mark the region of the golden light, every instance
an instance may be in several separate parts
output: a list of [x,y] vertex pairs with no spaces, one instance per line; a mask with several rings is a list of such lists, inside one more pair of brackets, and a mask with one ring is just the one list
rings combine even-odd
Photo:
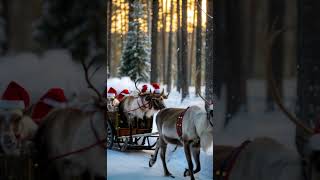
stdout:
[[[128,30],[128,16],[129,6],[127,0],[112,0],[113,10],[112,20],[112,24],[111,29],[112,33],[126,34]],[[159,12],[158,31],[162,31],[163,26],[162,17],[165,12],[165,20],[166,26],[165,31],[168,32],[170,31],[170,20],[171,0],[159,0]],[[197,18],[195,13],[195,9],[198,9],[198,4],[193,0],[188,0],[187,7],[187,20],[188,32],[192,32],[197,22]],[[172,21],[173,25],[172,29],[175,33],[177,29],[177,9],[176,4],[177,0],[172,0],[174,1]],[[139,20],[141,23],[141,28],[144,32],[148,32],[148,11],[146,6],[145,11],[145,17]],[[206,25],[206,13],[202,12],[202,27],[204,28]],[[202,0],[202,5],[201,9],[206,12],[206,0]],[[151,12],[151,7],[149,7],[149,12]],[[152,2],[148,5],[152,6]],[[181,17],[181,9],[180,11],[180,19]],[[181,6],[181,0],[180,1]]]

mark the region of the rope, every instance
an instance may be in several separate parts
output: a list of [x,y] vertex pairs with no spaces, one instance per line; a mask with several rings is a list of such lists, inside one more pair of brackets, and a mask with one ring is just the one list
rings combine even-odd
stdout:
[[95,143],[84,147],[77,150],[72,151],[56,156],[49,158],[49,161],[51,161],[59,159],[75,154],[88,150],[98,145],[101,145],[101,148],[105,148],[102,144],[106,142],[107,140],[107,136],[105,139],[101,140],[99,139],[98,134],[94,128],[93,123],[93,114],[91,118],[90,117],[90,122],[91,128],[97,140],[97,142],[95,142]]
[[[139,107],[131,110],[123,111],[123,113],[134,111],[135,111],[142,108],[141,107],[140,105]],[[148,103],[144,104],[142,105],[144,106],[150,104]]]
[[62,154],[54,157],[49,158],[50,162],[51,161],[63,158],[63,157],[70,156],[70,155],[79,153],[85,151],[94,147],[103,143],[105,143],[106,139],[102,140],[100,140],[97,142],[88,146],[82,148],[77,150],[71,151],[67,153]]

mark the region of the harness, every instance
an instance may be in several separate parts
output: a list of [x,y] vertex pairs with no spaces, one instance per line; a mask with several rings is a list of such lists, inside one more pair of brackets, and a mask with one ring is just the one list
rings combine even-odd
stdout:
[[[93,122],[93,116],[95,115],[92,115],[91,119],[90,117],[90,122],[91,130],[92,130],[97,141],[94,143],[89,145],[76,150],[71,151],[63,154],[52,157],[49,158],[49,161],[51,161],[59,159],[75,154],[85,151],[86,151],[94,147],[99,145],[101,148],[105,149],[106,147],[106,145],[107,137],[103,139],[100,139],[96,130],[94,127]],[[107,117],[105,113],[105,118],[104,120],[106,124]],[[94,114],[96,111],[93,112],[93,113]]]
[[182,137],[182,127],[183,119],[184,115],[189,108],[188,106],[184,111],[180,113],[177,119],[176,125],[176,129],[177,133],[180,138]]
[[138,108],[130,109],[132,110],[123,111],[123,113],[125,113],[135,111],[139,109],[147,108],[146,105],[149,105],[149,107],[151,102],[143,103],[143,102],[142,98],[141,100],[143,104],[142,103],[142,107],[139,103],[140,102],[137,102],[138,106]]
[[217,169],[216,167],[215,175],[217,176],[215,176],[217,180],[228,180],[230,173],[232,169],[233,168],[237,158],[243,149],[252,141],[249,140],[247,140],[244,142],[238,147],[232,150],[232,151],[227,158],[223,160],[221,164],[216,165]]

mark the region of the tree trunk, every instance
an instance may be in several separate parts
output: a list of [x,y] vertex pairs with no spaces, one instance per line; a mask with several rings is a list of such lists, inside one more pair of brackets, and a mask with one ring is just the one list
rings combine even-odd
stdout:
[[[298,61],[297,69],[298,75],[298,89],[297,116],[303,121],[302,123],[306,126],[313,128],[320,123],[320,108],[319,110],[320,102],[320,78],[320,65],[319,61],[320,53],[320,33],[319,35],[320,27],[320,23],[314,23],[314,20],[320,18],[319,9],[319,1],[315,0],[299,0],[298,3]],[[305,132],[301,128],[297,127],[296,132],[296,142],[297,148],[300,154],[304,155],[303,151],[310,135]]]
[[176,42],[177,46],[176,50],[177,54],[177,81],[176,85],[177,87],[177,91],[180,92],[181,90],[181,72],[181,33],[180,10],[180,0],[177,0],[177,18],[177,36],[176,34],[177,40]]
[[[283,72],[283,36],[281,33],[278,38],[275,40],[274,45],[272,51],[271,59],[273,72],[272,73],[276,83],[276,85],[279,89],[280,97],[283,97],[283,90],[282,86]],[[284,1],[272,0],[268,2],[270,2],[269,11],[269,24],[272,25],[276,19],[278,20],[276,24],[276,28],[279,29],[283,28],[284,10]],[[272,96],[271,91],[271,86],[267,80],[267,91],[266,106],[266,110],[269,111],[273,111],[275,106]]]
[[188,75],[188,67],[186,61],[188,61],[188,41],[187,22],[187,0],[182,0],[182,9],[181,36],[181,71],[182,75],[181,78],[182,87],[181,85],[182,91],[182,102],[189,94],[188,78],[187,73]]
[[[192,78],[194,73],[193,69],[194,61],[194,52],[195,42],[194,44],[195,38],[195,30],[196,24],[195,26],[196,10],[196,5],[195,3],[197,2],[194,2],[194,6],[192,26],[191,41],[190,46],[191,46],[189,51],[190,53],[189,59],[189,63],[187,64],[189,64],[188,71],[189,71],[188,76],[188,85],[191,86],[192,84],[192,82],[193,78]],[[190,2],[190,6],[192,6],[191,0]]]
[[173,24],[173,0],[171,0],[170,13],[170,30],[168,40],[169,38],[168,47],[168,54],[167,60],[168,58],[167,67],[167,92],[171,92],[172,80],[172,56],[173,42],[172,44],[173,38],[173,34],[172,30]]
[[[202,48],[202,13],[201,9],[200,9],[202,5],[202,1],[195,0],[195,4],[197,11],[197,16],[196,35],[196,68],[195,75],[196,73],[195,91],[196,95],[199,94],[201,94],[201,71],[202,73],[201,66],[202,60],[201,56]],[[200,2],[199,3],[199,4],[196,3]]]
[[2,10],[1,15],[3,18],[5,22],[5,27],[4,31],[5,30],[4,34],[7,39],[5,40],[6,42],[2,45],[1,49],[2,51],[2,55],[6,54],[8,50],[8,39],[10,30],[9,29],[10,25],[9,22],[10,24],[9,8],[9,4],[8,0],[3,0],[1,1],[2,5]]
[[153,0],[152,9],[152,34],[151,38],[152,42],[151,53],[151,76],[150,81],[151,83],[158,82],[158,64],[157,59],[158,49],[157,45],[158,35],[158,25],[157,27],[159,16],[159,1],[157,0]]
[[221,96],[221,93],[224,80],[224,77],[226,73],[225,68],[226,68],[227,54],[228,56],[227,47],[227,35],[226,22],[227,24],[226,15],[226,1],[224,0],[215,0],[214,10],[215,24],[215,42],[214,42],[216,45],[214,49],[215,49],[216,56],[213,62],[213,70],[214,74],[213,78],[214,84],[214,94],[217,96],[218,100]]
[[151,36],[152,22],[150,17],[151,13],[150,10],[151,12],[150,8],[151,10],[150,4],[150,0],[146,0],[147,4],[147,25],[148,29],[147,27],[148,31],[148,34],[150,38]]
[[107,65],[107,69],[108,67],[107,72],[108,72],[107,74],[107,78],[109,78],[111,73],[111,68],[112,64],[111,57],[111,33],[112,17],[112,1],[107,1],[107,45],[106,49]]
[[165,4],[163,0],[162,2],[162,25],[163,23],[162,32],[162,63],[163,61],[162,66],[162,72],[164,84],[167,84],[166,79],[166,70],[167,72],[166,67],[167,63],[166,56],[166,37],[167,39],[166,34],[166,10],[168,1],[167,0]]
[[241,55],[242,57],[241,50],[241,38],[242,32],[241,27],[242,25],[240,17],[240,3],[235,1],[229,1],[227,5],[227,20],[228,54],[227,66],[228,68],[226,79],[227,100],[226,105],[226,116],[225,125],[227,125],[232,117],[237,113],[240,107],[241,103],[241,89],[244,82],[241,74],[242,60]]
[[205,84],[206,88],[205,89],[206,99],[208,100],[212,100],[213,103],[214,94],[213,89],[213,58],[214,56],[213,49],[214,35],[213,37],[214,23],[214,19],[209,17],[208,15],[210,15],[212,18],[213,12],[213,1],[211,0],[207,0],[207,14],[206,35],[206,48],[205,46],[206,54],[206,63],[205,80]]

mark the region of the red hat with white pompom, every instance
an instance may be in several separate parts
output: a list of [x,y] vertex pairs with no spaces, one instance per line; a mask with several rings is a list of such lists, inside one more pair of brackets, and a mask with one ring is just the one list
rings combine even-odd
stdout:
[[111,86],[107,92],[107,97],[112,98],[116,97],[117,96],[117,92],[116,89],[115,89],[112,87]]
[[40,123],[41,119],[47,115],[53,108],[65,108],[66,106],[67,100],[64,93],[63,89],[59,88],[51,88],[42,96],[35,106],[35,107],[32,114],[32,119],[38,124]]
[[154,93],[156,94],[160,94],[160,87],[159,83],[154,83],[150,84],[152,85],[154,89]]
[[13,81],[11,81],[4,92],[0,101],[0,108],[5,109],[17,109],[24,110],[29,107],[30,103],[30,99],[29,94],[24,88],[17,83]]
[[121,101],[122,101],[125,96],[129,96],[130,93],[128,89],[125,89],[122,91],[121,92],[117,97],[118,100]]

